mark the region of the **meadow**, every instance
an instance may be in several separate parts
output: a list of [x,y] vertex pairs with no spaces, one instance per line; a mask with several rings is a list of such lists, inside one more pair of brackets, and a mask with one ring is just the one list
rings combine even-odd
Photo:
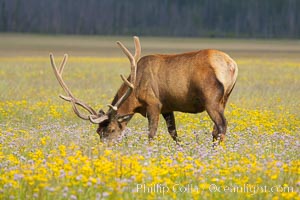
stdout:
[[133,44],[131,37],[69,36],[0,34],[0,199],[173,199],[300,199],[300,45],[300,41],[282,40],[257,40],[162,38],[140,37],[143,55],[154,53],[177,53],[199,49],[212,48],[223,50],[236,60],[239,67],[239,77],[235,88],[229,100],[225,114],[228,122],[227,141],[213,149],[211,132],[213,124],[206,113],[197,114],[175,113],[178,132],[181,141],[180,145],[175,144],[167,132],[166,124],[161,117],[158,133],[154,141],[149,144],[147,134],[147,120],[136,114],[124,132],[123,138],[109,143],[101,142],[95,131],[97,126],[79,119],[73,112],[70,104],[61,100],[58,95],[63,93],[52,71],[48,53],[54,53],[57,64],[61,61],[63,54],[68,52],[69,58],[63,77],[76,97],[87,102],[93,107],[107,109],[106,104],[110,103],[122,81],[118,74],[129,74],[129,62],[114,42],[119,40],[132,50]]

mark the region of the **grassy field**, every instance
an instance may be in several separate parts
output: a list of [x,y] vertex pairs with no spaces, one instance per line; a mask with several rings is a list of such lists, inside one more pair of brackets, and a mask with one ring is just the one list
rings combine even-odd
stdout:
[[195,114],[176,113],[176,119],[181,145],[176,145],[166,131],[166,125],[161,118],[157,136],[154,142],[149,145],[147,134],[147,120],[138,115],[133,118],[125,132],[125,137],[114,143],[101,143],[95,131],[97,126],[81,120],[72,112],[71,105],[57,98],[62,91],[53,74],[48,57],[49,52],[53,52],[58,63],[62,58],[64,52],[70,55],[63,77],[75,95],[97,108],[106,108],[106,104],[110,103],[121,82],[119,74],[129,74],[129,63],[114,41],[121,40],[129,47],[133,46],[132,38],[124,37],[22,35],[16,34],[0,34],[0,199],[177,199],[300,199],[300,55],[300,42],[285,40],[230,40],[222,39],[140,38],[142,46],[142,55],[153,53],[173,53],[208,48],[220,49],[228,53],[236,60],[239,67],[238,81],[229,101],[225,115],[228,123],[227,141],[213,150],[211,133],[212,123],[206,113]]

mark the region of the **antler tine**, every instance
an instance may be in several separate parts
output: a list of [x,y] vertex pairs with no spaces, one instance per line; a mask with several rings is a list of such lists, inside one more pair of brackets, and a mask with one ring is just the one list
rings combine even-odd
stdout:
[[117,110],[120,106],[129,96],[133,90],[134,89],[134,85],[129,82],[122,74],[121,77],[124,82],[128,87],[128,88],[125,93],[122,97],[118,99],[117,104],[116,102],[115,106],[111,107],[113,110],[117,111]]
[[[88,110],[89,112],[90,113],[94,115],[97,115],[97,113],[94,109],[87,105],[83,102],[78,99],[74,98],[73,99],[75,103],[76,104]],[[59,95],[59,97],[66,101],[72,102],[72,98],[70,97],[65,96],[63,95]]]
[[106,115],[103,115],[98,117],[98,116],[94,118],[91,114],[89,117],[89,119],[90,121],[95,124],[98,124],[109,119],[110,118]]
[[64,57],[59,70],[60,75],[62,76],[63,70],[68,58],[68,54],[64,54]]
[[57,79],[61,86],[68,95],[69,96],[73,98],[74,98],[73,94],[71,92],[68,88],[64,81],[63,82],[62,75],[62,71],[64,67],[65,63],[67,59],[67,54],[64,55],[64,58],[60,68],[58,72],[55,62],[54,57],[52,53],[50,53],[50,58],[52,67],[54,71],[54,73]]
[[[63,80],[62,77],[63,70],[67,60],[68,56],[66,53],[64,56],[64,58],[58,71],[55,62],[54,57],[52,53],[50,53],[50,58],[52,67],[55,75],[57,79],[61,86],[68,95],[68,97],[66,96],[60,95],[61,98],[72,103],[72,108],[76,115],[82,119],[87,120],[91,120],[89,119],[98,117],[97,114],[97,112],[89,106],[87,105],[83,102],[75,98],[72,93]],[[88,111],[91,115],[88,116],[83,114],[79,112],[78,107],[77,109],[76,104],[82,107]]]
[[135,62],[135,60],[133,56],[127,48],[119,41],[115,42],[118,44],[126,56],[127,56],[131,63]]
[[139,39],[139,37],[135,36],[134,37],[135,49],[135,53],[134,58],[136,62],[137,63],[141,55],[141,47]]
[[[133,84],[135,83],[136,71],[136,62],[134,57],[129,51],[122,43],[118,41],[117,44],[120,46],[122,50],[128,58],[131,64],[131,75],[130,77],[131,81],[129,81]],[[121,76],[123,76],[122,74]]]
[[141,46],[139,40],[139,38],[135,36],[134,38],[135,48],[135,55],[133,56],[125,46],[119,41],[117,41],[117,43],[128,58],[131,64],[131,70],[130,79],[130,83],[122,74],[121,77],[124,82],[128,87],[128,88],[121,98],[119,98],[117,102],[114,106],[112,105],[108,105],[110,108],[110,110],[116,112],[117,110],[124,101],[128,98],[132,91],[133,91],[136,78],[137,62],[141,54]]
[[75,100],[72,98],[70,98],[70,103],[71,101],[73,110],[78,117],[85,120],[89,120],[89,117],[86,115],[80,113],[76,106]]

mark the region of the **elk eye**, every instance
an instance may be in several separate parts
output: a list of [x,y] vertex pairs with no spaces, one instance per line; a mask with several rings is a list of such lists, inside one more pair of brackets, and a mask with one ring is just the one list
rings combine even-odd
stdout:
[[118,123],[119,128],[122,129],[122,127],[121,123]]
[[105,113],[101,108],[98,112],[99,115],[104,115]]

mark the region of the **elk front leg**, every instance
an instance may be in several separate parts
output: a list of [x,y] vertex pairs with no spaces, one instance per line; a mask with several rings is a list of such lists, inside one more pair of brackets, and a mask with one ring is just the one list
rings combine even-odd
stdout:
[[161,106],[160,104],[155,105],[157,106],[153,105],[148,107],[147,110],[147,114],[149,130],[149,135],[148,133],[149,140],[153,139],[156,134],[158,125],[159,117]]
[[164,113],[162,114],[167,124],[168,131],[171,136],[172,137],[174,141],[178,142],[176,127],[175,121],[174,112],[170,112],[168,113]]

